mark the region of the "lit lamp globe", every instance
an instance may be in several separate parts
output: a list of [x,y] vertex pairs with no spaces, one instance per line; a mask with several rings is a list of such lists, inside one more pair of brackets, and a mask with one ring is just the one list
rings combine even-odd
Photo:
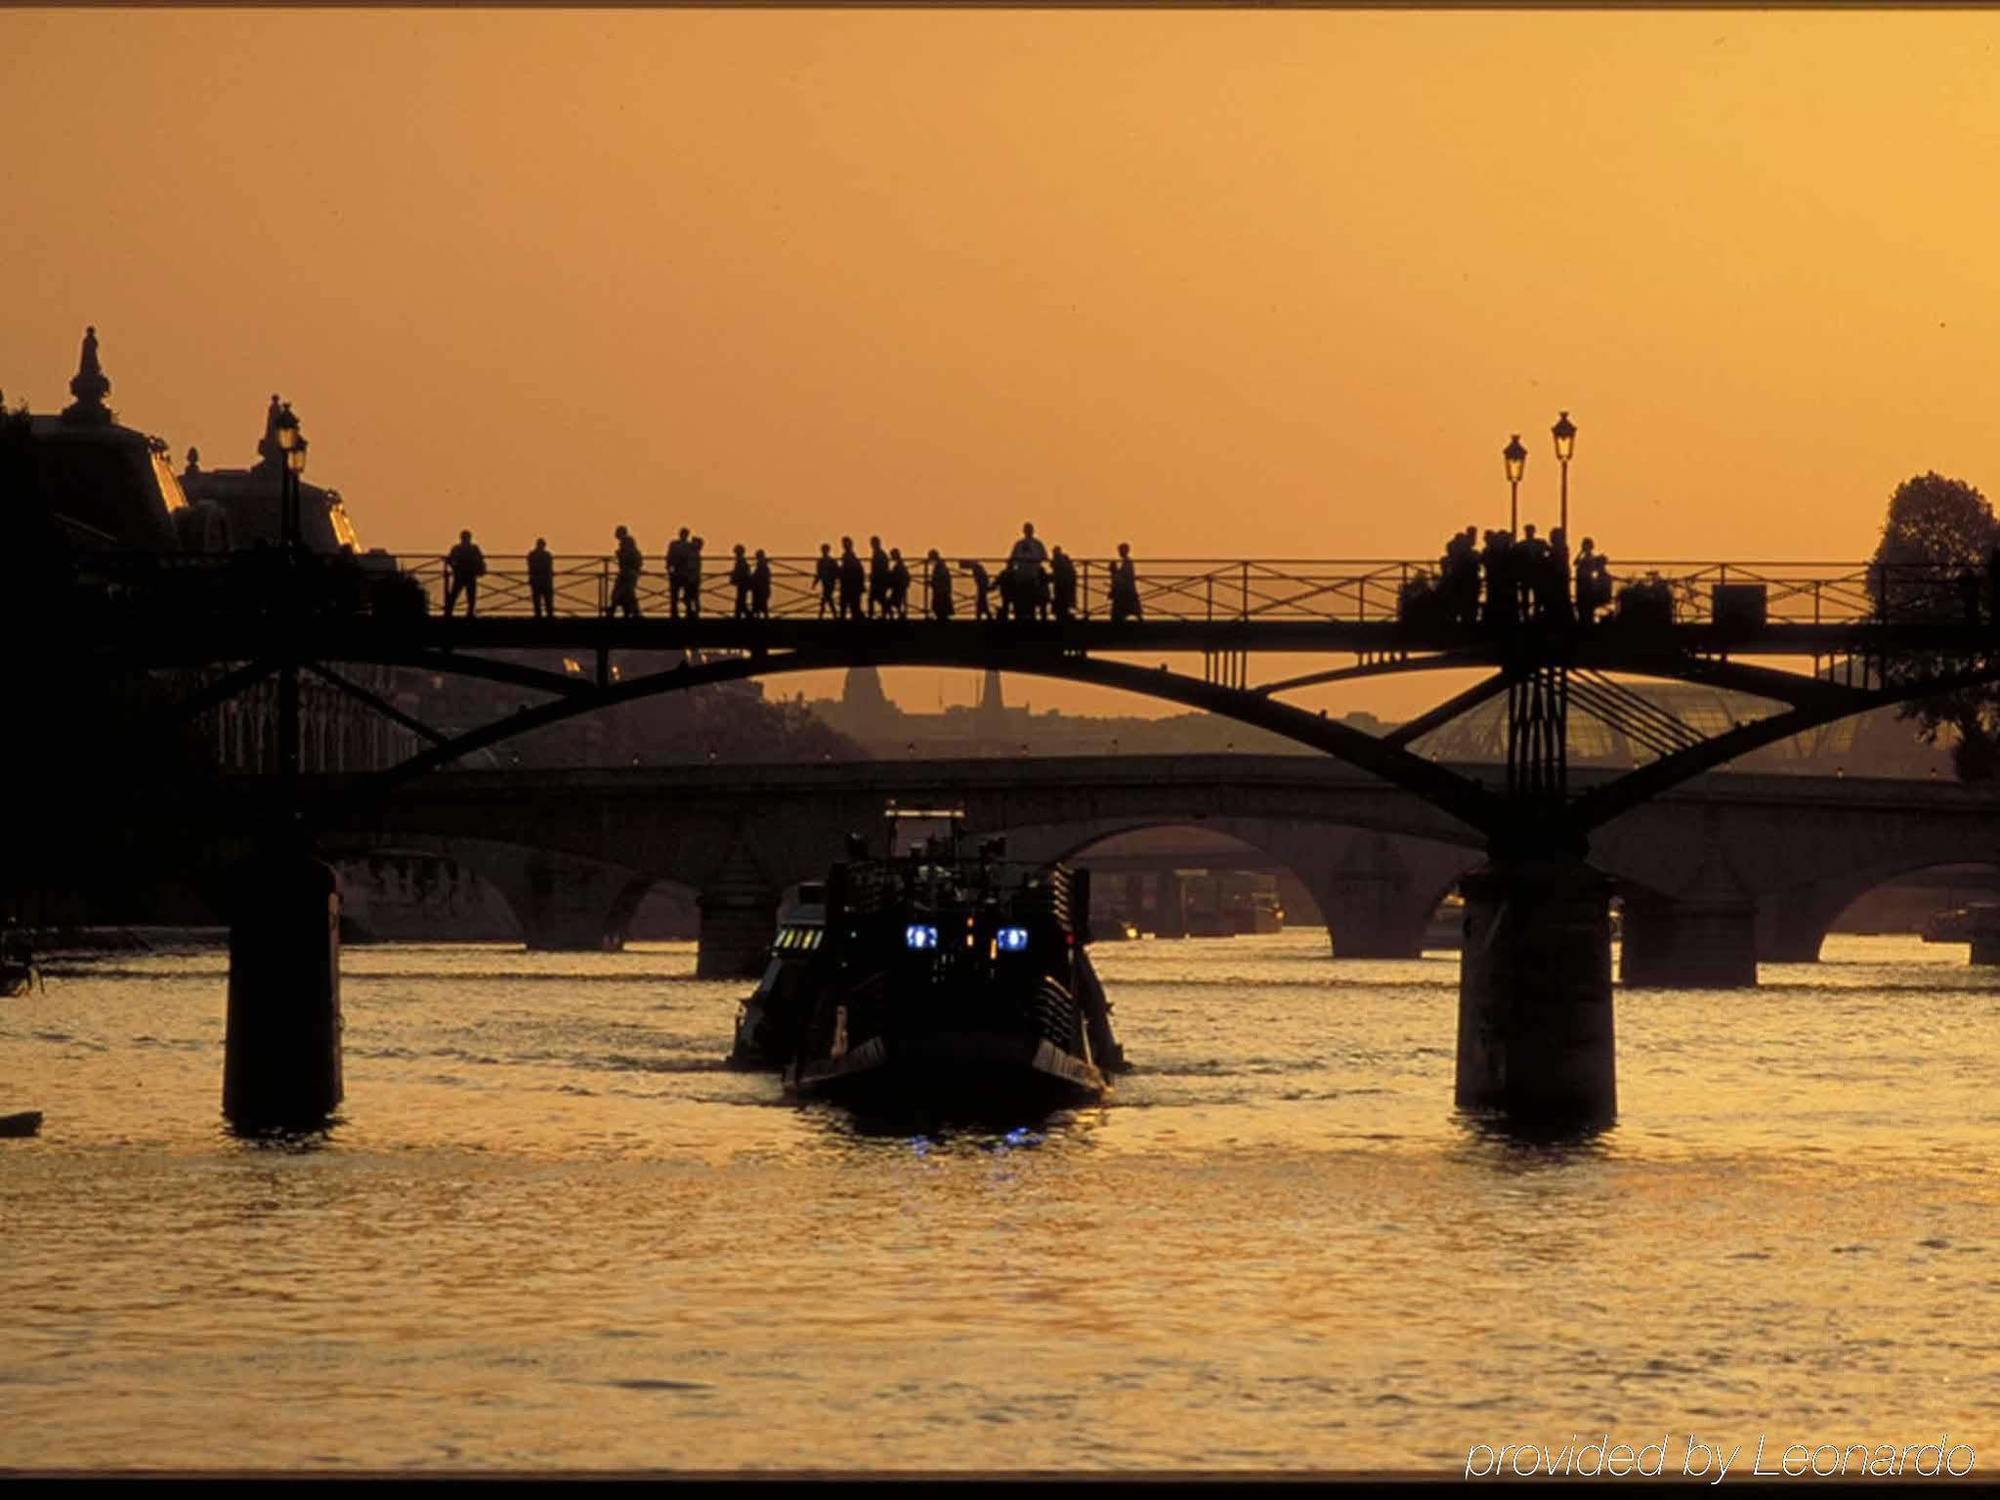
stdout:
[[1573,453],[1577,429],[1575,425],[1569,418],[1567,410],[1559,413],[1559,420],[1551,429],[1558,461],[1565,464],[1569,461]]

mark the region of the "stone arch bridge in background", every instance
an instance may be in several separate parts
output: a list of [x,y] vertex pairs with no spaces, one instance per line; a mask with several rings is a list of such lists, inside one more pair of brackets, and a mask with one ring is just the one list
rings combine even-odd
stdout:
[[[602,947],[656,882],[673,882],[699,893],[703,973],[742,974],[757,967],[784,886],[822,875],[852,831],[872,827],[886,802],[963,807],[971,828],[1008,834],[1010,857],[1039,861],[1068,857],[1118,833],[1189,824],[1236,838],[1294,872],[1324,913],[1335,952],[1344,957],[1412,957],[1438,901],[1483,857],[1480,836],[1420,797],[1316,756],[1077,757],[564,771],[463,771],[412,780],[356,818],[323,825],[323,847],[331,857],[393,847],[448,856],[490,880],[507,898],[532,946]],[[2000,796],[1948,783],[1711,772],[1627,811],[1596,832],[1591,862],[1617,882],[1625,907],[1625,979],[1638,984],[1754,984],[1756,961],[1811,961],[1834,918],[1863,891],[1919,868],[1990,861],[2000,846]],[[332,777],[309,783],[309,794],[339,801],[347,783]],[[1499,777],[1502,766],[1453,766],[1466,778]]]

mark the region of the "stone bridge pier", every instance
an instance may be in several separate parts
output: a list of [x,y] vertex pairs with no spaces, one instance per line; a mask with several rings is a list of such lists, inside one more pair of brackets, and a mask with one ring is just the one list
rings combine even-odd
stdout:
[[1332,954],[1340,959],[1406,959],[1420,957],[1426,928],[1441,899],[1480,860],[1476,851],[1428,840],[1364,829],[1307,828],[1274,824],[1259,832],[1258,844],[1293,870],[1312,895],[1326,923]]
[[1696,896],[1674,900],[1646,893],[1627,893],[1623,903],[1620,982],[1635,987],[1719,989],[1753,987],[1757,984],[1757,907],[1749,900]]
[[697,902],[700,915],[697,978],[753,977],[761,973],[766,964],[775,928],[780,897],[779,882],[766,874],[749,852],[739,844],[700,886]]
[[1757,983],[1759,901],[1728,852],[1715,810],[1700,813],[1696,838],[1687,840],[1677,859],[1614,834],[1600,838],[1598,864],[1615,878],[1623,907],[1619,963],[1620,982],[1635,987],[1720,989],[1754,987]]
[[523,850],[518,858],[497,864],[481,862],[477,868],[500,888],[520,922],[526,947],[531,951],[621,951],[630,920],[654,879],[650,875],[624,867],[538,850]]
[[1828,927],[1848,902],[1844,899],[1829,912],[1815,898],[1818,888],[1808,887],[1770,893],[1758,902],[1755,939],[1758,959],[1768,962],[1801,963],[1818,962]]

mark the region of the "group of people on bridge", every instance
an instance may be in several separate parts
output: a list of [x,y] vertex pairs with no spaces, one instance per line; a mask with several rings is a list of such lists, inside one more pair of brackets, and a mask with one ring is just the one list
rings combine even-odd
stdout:
[[[1051,550],[1036,536],[1033,524],[1026,522],[996,580],[977,559],[961,560],[957,569],[971,579],[973,619],[1070,621],[1079,611],[1079,575],[1076,565],[1059,544]],[[899,548],[884,548],[880,536],[870,536],[870,556],[864,565],[851,537],[843,536],[837,559],[830,544],[822,542],[814,573],[819,617],[845,620],[908,619],[912,574]],[[952,565],[933,547],[924,558],[925,616],[934,620],[949,620],[957,613]],[[1129,543],[1121,543],[1109,575],[1112,621],[1143,618]]]
[[[1529,523],[1517,540],[1511,531],[1468,528],[1449,539],[1435,577],[1423,571],[1404,586],[1402,618],[1471,628],[1506,629],[1527,621],[1588,627],[1612,599],[1608,559],[1586,537],[1574,559],[1561,526],[1542,539]],[[922,581],[920,616],[943,622],[958,615],[954,566],[934,547],[927,552],[916,575],[898,547],[885,548],[880,536],[871,536],[865,561],[851,536],[841,537],[839,554],[822,542],[811,575],[819,619],[859,621],[910,619],[912,586]],[[972,619],[1070,621],[1080,613],[1079,567],[1060,545],[1048,548],[1026,522],[995,579],[978,559],[959,561],[955,570],[970,580]],[[699,618],[702,608],[704,539],[683,526],[665,551],[669,617]],[[767,552],[737,543],[728,568],[736,619],[763,619],[771,614],[774,570]],[[606,616],[641,617],[639,584],[646,565],[642,548],[627,526],[615,528],[614,576],[604,608]],[[461,594],[472,617],[486,560],[467,530],[446,558],[445,614],[450,617]],[[1144,618],[1130,544],[1120,543],[1107,580],[1111,623]],[[525,557],[531,607],[536,619],[556,614],[555,561],[543,537]]]
[[1593,538],[1586,537],[1573,562],[1563,527],[1553,528],[1546,540],[1538,536],[1536,526],[1529,522],[1518,539],[1509,530],[1480,531],[1472,525],[1451,538],[1440,561],[1439,577],[1419,576],[1406,591],[1404,616],[1429,610],[1447,622],[1473,628],[1505,629],[1523,621],[1592,625],[1596,611],[1611,603],[1612,587],[1607,558],[1596,550]]
[[[960,561],[957,568],[971,580],[974,619],[1069,621],[1079,610],[1079,574],[1075,563],[1059,545],[1050,551],[1026,522],[996,580],[978,560]],[[858,554],[852,537],[843,536],[839,557],[823,542],[812,573],[820,618],[860,621],[908,619],[913,575],[899,548],[884,548],[880,536],[870,536],[867,561]],[[704,539],[683,526],[665,553],[669,616],[695,618],[701,614]],[[767,619],[771,611],[773,572],[767,552],[737,543],[727,579],[734,593],[734,618]],[[626,525],[615,527],[614,576],[604,614],[640,618],[639,581],[646,565],[642,549]],[[462,594],[468,619],[475,615],[479,580],[486,572],[485,556],[464,530],[447,556],[444,613],[449,618]],[[957,614],[952,565],[933,547],[923,561],[924,600],[921,615],[946,621]],[[1115,623],[1144,617],[1129,543],[1121,543],[1108,577],[1111,620]],[[525,559],[533,617],[556,616],[555,560],[542,537]]]

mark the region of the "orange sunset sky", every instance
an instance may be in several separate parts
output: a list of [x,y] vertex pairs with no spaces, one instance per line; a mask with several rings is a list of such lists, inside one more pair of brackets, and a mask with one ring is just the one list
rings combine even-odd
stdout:
[[[1518,429],[1531,447],[1523,518],[1552,521],[1556,476],[1547,427],[1566,406],[1581,427],[1570,483],[1575,522],[1614,558],[1860,559],[1872,549],[1890,489],[1927,468],[2000,490],[2000,14],[1853,12],[272,11],[0,11],[0,389],[45,411],[63,405],[84,324],[97,324],[120,417],[215,465],[248,463],[270,391],[292,399],[312,440],[313,478],[344,492],[365,544],[440,551],[464,524],[503,559],[545,534],[558,552],[603,552],[626,521],[655,561],[673,526],[793,554],[849,531],[916,550],[998,551],[1025,518],[1078,554],[1161,556],[1435,557],[1450,530],[1506,520],[1500,447]],[[1433,682],[1301,702],[1402,712],[1438,692]],[[1153,712],[1136,701],[1037,683],[1027,697],[1100,711]],[[940,679],[912,672],[891,681],[911,706],[934,706]]]

